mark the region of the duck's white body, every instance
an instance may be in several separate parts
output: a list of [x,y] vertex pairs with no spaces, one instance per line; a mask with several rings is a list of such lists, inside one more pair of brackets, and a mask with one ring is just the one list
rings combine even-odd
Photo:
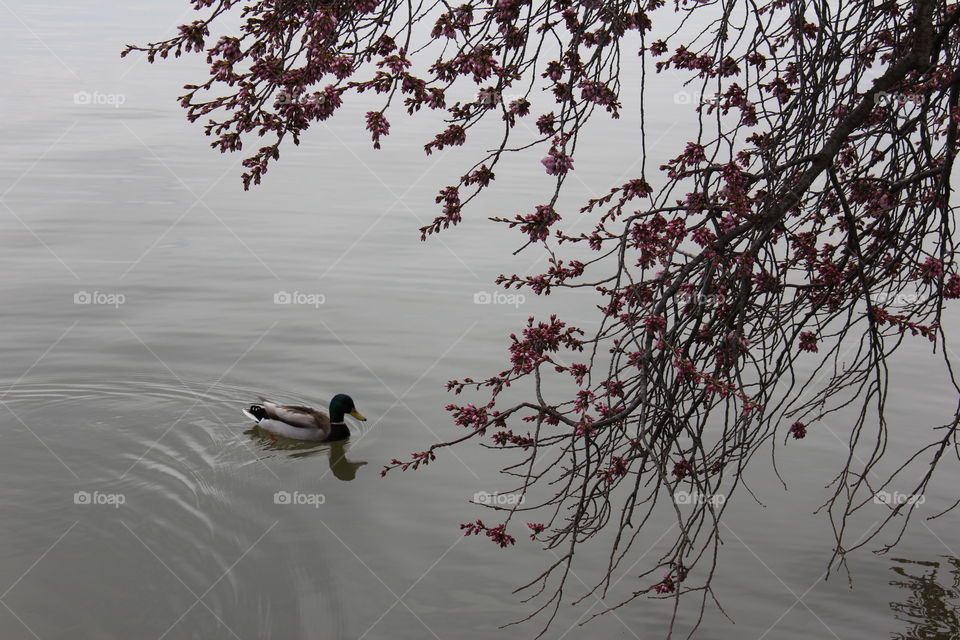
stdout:
[[311,441],[324,441],[329,439],[330,429],[324,430],[319,427],[304,427],[296,426],[277,420],[266,418],[262,420],[258,420],[255,416],[245,409],[242,411],[247,417],[257,422],[258,427],[276,435],[292,439]]

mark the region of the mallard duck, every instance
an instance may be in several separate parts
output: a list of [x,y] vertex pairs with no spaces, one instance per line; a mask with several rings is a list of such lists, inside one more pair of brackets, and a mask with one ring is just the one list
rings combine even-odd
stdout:
[[292,439],[314,441],[331,441],[342,440],[349,437],[350,433],[344,421],[345,413],[361,421],[367,420],[356,408],[351,397],[345,394],[337,394],[331,400],[329,406],[330,416],[312,407],[301,406],[281,405],[264,400],[242,411],[246,416],[257,422],[258,426],[271,433]]

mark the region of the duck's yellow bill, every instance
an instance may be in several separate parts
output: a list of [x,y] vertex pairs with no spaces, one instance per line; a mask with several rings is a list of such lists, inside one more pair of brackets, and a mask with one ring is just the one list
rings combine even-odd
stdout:
[[366,421],[366,417],[361,414],[358,410],[355,409],[350,412],[351,416],[357,419],[362,421]]

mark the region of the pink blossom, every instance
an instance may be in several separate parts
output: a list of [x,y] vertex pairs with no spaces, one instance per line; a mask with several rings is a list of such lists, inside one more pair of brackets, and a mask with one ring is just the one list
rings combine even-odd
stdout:
[[665,317],[658,315],[653,315],[644,319],[643,324],[649,334],[654,335],[664,332],[667,326],[667,322]]
[[544,157],[541,161],[549,175],[562,175],[573,169],[573,158],[564,154],[554,147],[550,151],[548,155]]
[[694,472],[694,469],[690,462],[685,459],[685,457],[681,457],[679,461],[675,463],[674,467],[671,474],[676,477],[678,481],[683,479]]
[[928,257],[919,267],[919,275],[924,283],[930,283],[943,277],[943,265],[941,261],[932,257]]
[[672,593],[676,590],[676,586],[669,572],[664,576],[662,581],[653,587],[656,593],[661,594]]
[[796,439],[803,439],[806,435],[807,431],[805,423],[801,421],[796,421],[790,426],[789,433]]
[[369,111],[366,115],[367,129],[371,132],[374,144],[374,148],[381,149],[380,140],[381,136],[389,135],[390,125],[382,112]]
[[960,275],[952,274],[944,286],[944,297],[952,299],[960,298]]
[[520,229],[529,236],[532,241],[543,241],[548,237],[550,228],[553,224],[560,220],[561,216],[550,205],[537,205],[535,212],[526,216],[523,220],[523,224],[520,225]]
[[818,351],[817,339],[816,334],[810,331],[806,331],[799,334],[799,338],[800,342],[799,347],[802,351],[814,352]]

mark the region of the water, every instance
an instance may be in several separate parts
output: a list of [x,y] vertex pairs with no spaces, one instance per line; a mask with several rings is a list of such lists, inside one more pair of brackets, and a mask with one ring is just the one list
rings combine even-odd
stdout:
[[[462,150],[426,158],[409,154],[432,130],[424,119],[396,124],[383,152],[372,152],[360,125],[364,105],[311,132],[302,148],[287,150],[262,187],[242,193],[237,157],[211,153],[197,129],[185,123],[173,97],[203,72],[196,62],[155,67],[117,55],[123,44],[161,37],[185,19],[185,3],[5,3],[0,54],[4,76],[0,204],[4,353],[0,377],[0,466],[3,470],[0,629],[4,638],[490,638],[531,636],[538,627],[496,628],[529,611],[510,593],[554,558],[521,536],[516,547],[502,552],[485,540],[462,537],[457,524],[486,516],[470,496],[508,487],[496,474],[498,456],[470,446],[444,453],[429,469],[378,477],[383,463],[458,433],[444,412],[446,379],[497,372],[506,365],[505,338],[531,315],[555,310],[582,316],[582,307],[561,296],[517,306],[472,304],[499,273],[533,269],[540,255],[508,256],[518,239],[484,219],[530,208],[546,179],[532,157],[499,171],[497,192],[471,211],[462,229],[423,244],[416,229],[437,215],[432,196],[466,167]],[[877,557],[865,550],[851,559],[853,590],[842,573],[822,581],[832,539],[828,523],[810,514],[828,496],[823,486],[843,456],[841,416],[779,456],[791,490],[784,492],[761,462],[747,479],[765,507],[743,500],[730,519],[715,589],[734,625],[709,607],[701,638],[956,637],[956,516],[918,522],[893,554]],[[258,396],[323,405],[337,392],[349,392],[369,419],[346,445],[280,444],[251,430],[239,409]],[[938,360],[915,341],[898,362],[891,448],[906,449],[953,413],[954,399],[935,374]],[[563,608],[549,637],[661,637],[671,603],[642,601],[581,627],[573,626],[603,604],[589,599],[583,608]],[[568,200],[571,207],[636,174],[635,145],[584,150]],[[604,563],[603,550],[582,548],[568,602]],[[957,464],[945,462],[927,503],[945,506],[955,498]],[[597,123],[598,136],[637,137],[636,121],[627,116],[621,124]],[[609,603],[642,587],[627,563]],[[124,98],[120,106],[74,104],[80,91]],[[672,525],[655,521],[635,559]],[[273,303],[280,292],[297,293],[318,305]],[[654,130],[671,132],[670,114],[653,114]]]

